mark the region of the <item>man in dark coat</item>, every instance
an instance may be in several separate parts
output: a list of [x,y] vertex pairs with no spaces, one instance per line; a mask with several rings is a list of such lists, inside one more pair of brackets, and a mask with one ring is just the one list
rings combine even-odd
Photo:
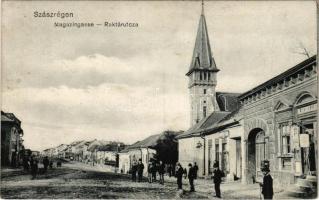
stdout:
[[272,199],[273,197],[273,180],[270,174],[268,173],[270,172],[269,168],[266,168],[262,169],[262,171],[264,176],[263,179],[263,183],[260,183],[260,185],[262,188],[262,193],[264,197],[264,199]]
[[214,166],[213,176],[215,189],[216,197],[221,198],[220,188],[221,180],[222,182],[222,177],[223,173],[221,172],[219,168],[218,163],[219,162],[215,161],[213,166]]
[[164,184],[164,176],[165,166],[163,162],[161,161],[160,160],[158,171],[160,179],[160,184]]
[[46,172],[49,165],[49,160],[47,156],[45,158],[44,156],[43,162],[44,168],[44,172]]
[[144,166],[144,164],[143,164],[141,159],[140,158],[137,166],[138,178],[138,182],[141,182],[142,181]]
[[151,183],[153,182],[152,177],[152,172],[153,168],[151,160],[148,164],[148,170],[147,168],[148,176],[148,182]]
[[175,175],[177,179],[177,181],[178,189],[182,189],[182,180],[184,171],[180,163],[177,163],[176,168]]
[[188,166],[189,168],[188,173],[188,177],[190,185],[190,192],[195,192],[194,184],[194,180],[196,176],[195,170],[191,163],[190,162]]
[[32,179],[35,179],[37,175],[38,171],[38,161],[36,159],[32,159],[31,167],[31,171]]
[[152,182],[156,182],[156,175],[158,166],[154,160],[153,159],[151,171],[152,175]]
[[135,182],[136,182],[136,177],[137,169],[137,165],[136,161],[133,161],[132,168],[131,173],[132,171],[132,181]]
[[196,179],[197,179],[198,173],[198,167],[196,162],[194,162],[195,178]]

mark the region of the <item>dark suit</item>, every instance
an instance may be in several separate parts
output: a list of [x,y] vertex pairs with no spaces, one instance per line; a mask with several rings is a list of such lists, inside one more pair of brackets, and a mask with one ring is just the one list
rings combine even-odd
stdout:
[[189,168],[188,177],[190,185],[190,189],[191,193],[193,191],[195,191],[194,184],[194,180],[196,176],[196,171],[194,167],[191,167]]
[[220,190],[220,186],[222,179],[222,175],[223,175],[221,171],[220,172],[219,168],[217,168],[213,171],[213,175],[215,190],[216,196],[220,198],[221,197]]
[[272,199],[273,197],[273,180],[270,174],[268,174],[264,176],[263,179],[262,189],[262,193],[264,197],[264,199]]
[[182,180],[183,174],[184,172],[182,167],[180,167],[176,170],[175,175],[177,179],[178,189],[182,189]]

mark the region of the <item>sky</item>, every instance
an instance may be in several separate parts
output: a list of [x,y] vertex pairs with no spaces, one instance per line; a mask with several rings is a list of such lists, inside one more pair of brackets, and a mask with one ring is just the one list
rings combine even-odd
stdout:
[[[98,139],[120,141],[131,144],[150,135],[159,133],[165,130],[187,130],[190,125],[190,107],[186,73],[190,65],[201,9],[200,1],[79,1],[4,1],[2,5],[2,58],[1,77],[2,111],[14,113],[22,122],[24,145],[33,150],[41,150],[77,140],[85,140]],[[300,54],[304,46],[313,56],[317,51],[316,5],[314,1],[259,1],[206,1],[205,6],[205,14],[213,56],[220,71],[217,75],[217,91],[242,93],[305,60],[307,56]],[[138,23],[138,28],[103,27],[81,28],[72,27],[66,28],[54,27],[54,22],[90,22],[101,24],[107,22],[127,22]],[[34,18],[34,11],[43,12],[74,12],[74,18]]]

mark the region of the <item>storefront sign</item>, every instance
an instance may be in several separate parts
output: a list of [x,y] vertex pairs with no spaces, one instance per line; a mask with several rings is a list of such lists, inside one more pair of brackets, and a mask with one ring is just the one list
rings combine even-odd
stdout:
[[299,149],[299,127],[295,125],[293,127],[292,125],[291,131],[292,129],[292,133],[291,136],[292,134],[293,144],[293,148],[295,149]]
[[309,139],[309,135],[307,134],[300,134],[300,147],[309,147],[310,146]]
[[315,111],[317,108],[317,104],[314,104],[300,108],[297,109],[297,113],[300,114],[307,113],[308,112]]

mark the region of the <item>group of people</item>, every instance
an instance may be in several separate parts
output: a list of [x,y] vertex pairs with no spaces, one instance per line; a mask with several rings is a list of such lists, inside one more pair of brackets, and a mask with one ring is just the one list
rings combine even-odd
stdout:
[[[155,160],[151,160],[148,164],[147,168],[148,176],[148,182],[151,183],[156,182],[157,180],[157,173],[159,176],[159,182],[160,184],[164,184],[164,177],[165,169],[165,165],[162,161],[156,162]],[[136,178],[140,183],[142,180],[144,168],[144,164],[143,164],[141,159],[139,159],[138,162],[134,161],[133,162],[131,170],[132,180],[134,182],[136,182]]]
[[33,179],[35,179],[37,175],[38,171],[38,160],[32,156],[30,158],[28,157],[24,157],[23,160],[23,167],[25,171],[30,171],[32,178]]
[[185,178],[188,177],[190,186],[190,192],[194,192],[195,190],[194,184],[194,180],[197,179],[197,175],[198,167],[195,161],[194,166],[190,163],[188,165],[188,174],[186,168],[185,170],[179,162],[178,164],[177,162],[176,169],[175,175],[177,179],[177,183],[178,189],[182,189],[182,181],[183,175]]
[[[32,179],[35,179],[37,176],[39,172],[39,162],[38,158],[31,156],[29,157],[24,157],[23,160],[23,167],[25,171],[30,171],[30,173],[32,177]],[[42,159],[43,169],[43,173],[47,172],[48,168],[52,169],[53,167],[53,163],[52,159],[51,162],[47,156]],[[57,162],[57,166],[61,166],[61,162]]]
[[[181,163],[177,163],[174,174],[177,179],[177,185],[179,190],[182,190],[182,181],[183,177],[188,178],[190,187],[190,192],[195,192],[194,180],[197,179],[198,166],[197,166],[196,161],[193,166],[190,162],[188,165],[188,170],[182,167]],[[149,183],[155,182],[157,173],[159,174],[159,180],[160,184],[164,184],[164,180],[165,166],[162,161],[158,162],[153,160],[148,163],[148,170],[147,168],[148,175],[148,179]],[[269,172],[270,172],[269,167],[262,168],[263,176],[263,182],[259,183],[262,189],[261,192],[265,199],[273,199],[273,188],[272,184],[273,180]],[[219,163],[215,160],[213,164],[213,169],[212,176],[214,184],[215,193],[215,197],[221,198],[220,184],[221,184],[224,174],[219,168]],[[140,182],[142,181],[144,166],[141,159],[137,162],[139,163],[133,162],[132,171],[132,180],[136,182],[136,173],[138,176],[138,181]],[[169,172],[170,176],[172,173],[170,170]]]
[[144,164],[143,164],[141,159],[139,159],[138,162],[134,161],[132,165],[132,181],[135,182],[136,182],[136,174],[138,177],[138,182],[141,182],[142,180],[144,168]]
[[148,181],[150,183],[156,182],[156,177],[158,172],[159,176],[159,182],[160,184],[164,184],[164,180],[165,166],[163,162],[162,161],[158,162],[156,162],[153,160],[148,163]]

